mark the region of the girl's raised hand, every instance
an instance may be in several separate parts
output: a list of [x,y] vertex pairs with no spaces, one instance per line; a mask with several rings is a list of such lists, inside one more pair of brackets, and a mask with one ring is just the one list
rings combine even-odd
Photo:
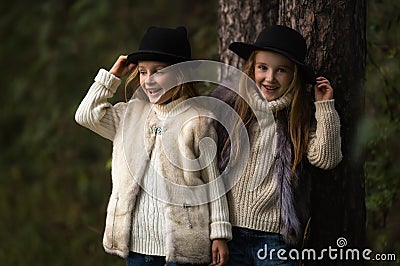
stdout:
[[316,84],[314,88],[315,92],[315,101],[320,101],[329,100],[333,99],[333,89],[329,81],[329,80],[324,77],[317,77],[316,82]]
[[126,75],[132,71],[132,70],[136,65],[132,63],[128,63],[126,55],[121,55],[114,64],[112,68],[110,69],[109,73],[114,75],[120,78]]

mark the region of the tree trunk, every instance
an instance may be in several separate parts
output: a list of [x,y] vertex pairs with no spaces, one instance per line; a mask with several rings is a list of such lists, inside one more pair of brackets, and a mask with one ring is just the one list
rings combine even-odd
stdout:
[[[233,41],[254,41],[261,29],[268,24],[281,24],[297,29],[306,38],[309,49],[307,60],[314,68],[317,73],[326,77],[330,80],[335,90],[334,94],[335,104],[341,119],[341,128],[343,160],[339,166],[333,170],[329,171],[316,170],[313,174],[312,189],[312,220],[308,245],[317,248],[338,248],[336,242],[339,237],[343,237],[347,240],[347,244],[344,248],[357,248],[361,251],[365,246],[365,230],[366,214],[364,198],[364,185],[363,158],[356,157],[357,127],[364,113],[364,80],[366,57],[366,38],[365,34],[366,4],[365,0],[343,1],[321,1],[279,0],[279,3],[270,3],[271,13],[265,21],[269,9],[260,9],[262,4],[258,1],[219,0],[219,49],[221,61],[240,68],[242,63],[238,57],[226,52],[228,45]],[[323,265],[355,265],[357,261],[345,260],[332,260],[328,259]],[[275,22],[277,11],[279,15],[276,23]],[[321,261],[317,261],[315,265],[320,265]]]
[[[309,47],[308,62],[312,62],[317,74],[326,76],[331,82],[335,90],[335,104],[341,119],[341,126],[343,161],[337,168],[327,173],[319,170],[313,179],[312,210],[312,221],[310,240],[313,246],[325,248],[331,245],[336,247],[336,241],[340,236],[347,239],[347,247],[360,248],[365,248],[365,231],[366,213],[364,199],[364,183],[363,160],[355,157],[357,126],[361,119],[364,111],[364,79],[366,59],[366,39],[365,35],[366,5],[365,0],[345,1],[332,1],[328,4],[324,1],[296,1],[280,0],[279,23],[295,28],[301,32],[306,39]],[[342,263],[333,260],[332,264],[337,265]],[[353,265],[354,261],[349,264]]]
[[218,21],[218,49],[221,62],[234,66],[241,69],[243,61],[236,56],[232,56],[232,53],[228,49],[229,44],[235,41],[254,42],[258,34],[265,26],[275,24],[278,20],[278,0],[271,0],[267,1],[259,0],[219,0]]

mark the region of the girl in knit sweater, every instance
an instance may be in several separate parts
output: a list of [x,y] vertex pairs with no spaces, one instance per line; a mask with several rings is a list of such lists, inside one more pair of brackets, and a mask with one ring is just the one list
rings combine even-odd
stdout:
[[[297,265],[298,261],[289,259],[288,252],[290,247],[299,247],[308,218],[307,204],[309,189],[307,177],[300,174],[307,163],[323,169],[332,169],[342,160],[339,117],[334,107],[333,88],[325,77],[315,77],[313,71],[304,62],[307,49],[305,40],[296,30],[282,26],[272,26],[262,30],[255,43],[234,42],[228,48],[247,61],[244,71],[254,82],[256,86],[252,87],[246,81],[240,84],[236,94],[228,93],[222,88],[217,88],[212,95],[225,101],[233,107],[242,120],[237,122],[246,126],[249,137],[249,156],[244,166],[244,170],[240,176],[232,176],[238,180],[228,194],[228,199],[233,235],[233,240],[229,242],[230,258],[228,265]],[[228,165],[229,158],[236,158],[232,153],[238,155],[245,148],[234,144],[235,135],[230,136],[220,127],[218,131],[221,150],[220,171],[234,172]],[[306,84],[314,84],[312,95]],[[314,96],[315,102],[313,108],[311,100]],[[276,255],[281,248],[283,253]],[[276,147],[274,151],[267,147]],[[270,115],[273,121],[268,121]]]
[[[200,144],[201,139],[211,139],[216,141],[216,133],[211,120],[212,115],[205,109],[198,105],[190,103],[189,98],[195,96],[192,84],[183,84],[179,82],[183,72],[178,68],[171,69],[170,65],[191,60],[191,52],[185,27],[179,27],[175,29],[150,27],[142,39],[139,50],[127,56],[120,56],[110,71],[100,70],[88,92],[77,110],[75,118],[78,123],[90,129],[113,142],[112,171],[112,191],[108,205],[103,245],[107,252],[127,258],[127,266],[140,265],[207,265],[211,262],[215,265],[224,265],[227,260],[228,252],[226,241],[231,239],[231,228],[226,197],[210,198],[208,194],[219,194],[219,185],[208,186],[208,190],[194,189],[213,182],[218,176],[217,164],[211,149]],[[135,89],[140,85],[131,101],[112,105],[106,100],[113,96],[121,82],[121,78],[129,74],[125,88],[129,86]]]

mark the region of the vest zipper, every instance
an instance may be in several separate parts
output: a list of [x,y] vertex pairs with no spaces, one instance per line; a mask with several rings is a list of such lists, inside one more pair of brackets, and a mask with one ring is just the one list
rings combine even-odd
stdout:
[[193,226],[190,219],[189,212],[189,206],[185,203],[184,202],[183,207],[184,208],[186,215],[188,224],[190,229],[194,228],[193,227]]
[[115,245],[113,244],[115,243],[114,238],[114,231],[115,221],[116,215],[115,213],[116,211],[119,198],[118,196],[116,199],[114,210],[113,220],[112,227],[112,232],[111,239],[112,237],[111,246],[113,249]]

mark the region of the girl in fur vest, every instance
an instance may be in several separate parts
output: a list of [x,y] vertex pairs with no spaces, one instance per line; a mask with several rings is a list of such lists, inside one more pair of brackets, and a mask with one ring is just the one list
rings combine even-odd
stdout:
[[[307,163],[323,169],[331,169],[338,165],[342,158],[339,117],[334,107],[333,88],[325,77],[314,77],[313,71],[304,62],[307,49],[305,40],[296,30],[282,26],[272,26],[262,30],[255,43],[234,42],[228,48],[247,61],[244,71],[256,85],[252,87],[245,82],[241,83],[237,92],[241,95],[229,93],[226,89],[219,87],[214,90],[211,95],[225,101],[233,107],[240,117],[247,130],[249,142],[249,157],[245,163],[244,170],[239,176],[231,175],[238,180],[228,194],[228,202],[230,210],[230,220],[233,227],[233,240],[229,242],[230,258],[228,265],[297,265],[298,261],[289,260],[288,252],[290,248],[295,247],[301,242],[308,215],[307,205],[309,189],[306,175],[299,176]],[[220,128],[218,130],[221,154],[220,171],[225,170],[228,177],[230,172],[228,161],[232,153],[240,154],[244,147],[233,145],[236,135],[227,136],[227,132]],[[274,143],[275,150],[267,149],[268,143]],[[312,94],[308,88],[307,84],[314,84]],[[277,251],[281,249],[285,252],[278,258]],[[257,177],[260,181],[254,187],[254,181]],[[270,113],[273,122],[267,120]],[[312,97],[316,101],[312,105]]]
[[[127,56],[120,56],[109,71],[101,69],[74,116],[77,122],[113,142],[112,169],[112,192],[108,204],[103,245],[106,252],[118,255],[127,259],[127,265],[210,265],[224,265],[227,260],[228,250],[226,241],[231,239],[231,228],[226,197],[209,197],[218,193],[220,187],[211,181],[216,179],[219,173],[216,161],[209,149],[199,142],[204,139],[216,140],[216,133],[211,120],[209,111],[189,101],[191,97],[195,96],[193,84],[181,82],[183,73],[179,68],[171,69],[174,64],[191,61],[191,49],[184,26],[175,29],[150,27],[142,39],[139,50]],[[121,82],[121,78],[129,74],[125,87],[138,88],[130,101],[113,105],[107,101],[115,93]],[[207,189],[195,190],[203,186]],[[205,186],[211,183],[215,185]]]

